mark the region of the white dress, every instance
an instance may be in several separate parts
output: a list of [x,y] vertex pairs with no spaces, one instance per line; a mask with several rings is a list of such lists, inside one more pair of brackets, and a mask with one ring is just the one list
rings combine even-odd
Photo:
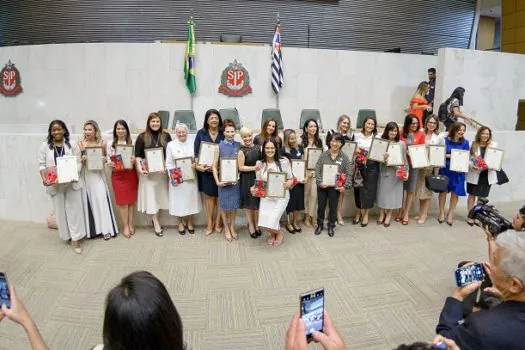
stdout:
[[[200,196],[196,179],[196,176],[194,181],[190,181],[184,182],[176,186],[169,185],[169,211],[170,215],[181,217],[198,214],[202,209]],[[171,169],[175,167],[175,159],[194,156],[194,147],[192,142],[181,142],[177,139],[168,143],[166,150],[166,169]]]
[[109,191],[106,181],[106,174],[104,170],[96,171],[88,171],[86,167],[82,167],[81,176],[84,186],[82,189],[82,194],[84,205],[84,211],[87,237],[92,238],[98,235],[110,234],[113,238],[118,232],[118,226],[116,221]]
[[[280,230],[280,220],[287,206],[289,199],[289,191],[285,191],[285,198],[261,198],[260,203],[259,212],[258,225],[262,227],[274,230]],[[280,162],[281,164],[281,168],[280,170],[276,163],[264,164],[262,169],[256,172],[256,179],[266,181],[268,172],[283,172],[287,173],[287,178],[289,179],[293,177],[289,160],[285,158],[281,158]]]

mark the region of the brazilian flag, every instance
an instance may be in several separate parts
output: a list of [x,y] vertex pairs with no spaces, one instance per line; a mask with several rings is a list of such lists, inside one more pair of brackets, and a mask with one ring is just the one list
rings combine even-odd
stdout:
[[195,36],[194,29],[195,23],[193,19],[191,19],[187,22],[188,24],[188,33],[186,47],[185,57],[184,76],[187,87],[190,93],[194,93],[197,88],[196,84],[195,71]]

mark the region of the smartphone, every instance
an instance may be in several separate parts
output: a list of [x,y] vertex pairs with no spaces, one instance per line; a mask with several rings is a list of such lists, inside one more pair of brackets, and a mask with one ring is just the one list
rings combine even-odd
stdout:
[[311,337],[314,331],[322,332],[324,325],[324,288],[320,288],[300,295],[300,314],[305,324],[307,338]]
[[8,285],[6,273],[0,272],[0,306],[4,304],[5,304],[7,308],[11,308],[11,303]]
[[456,283],[458,287],[459,287],[479,281],[483,281],[484,277],[483,264],[478,263],[471,265],[462,267],[455,270]]

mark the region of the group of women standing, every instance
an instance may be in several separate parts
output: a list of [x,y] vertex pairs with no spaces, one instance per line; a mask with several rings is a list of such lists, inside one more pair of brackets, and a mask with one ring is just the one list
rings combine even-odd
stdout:
[[[206,235],[224,231],[225,240],[237,240],[236,211],[243,208],[247,218],[250,236],[255,239],[261,236],[263,230],[269,233],[268,245],[281,246],[284,236],[280,228],[280,219],[285,210],[288,215],[285,227],[290,233],[302,232],[301,220],[305,226],[314,226],[316,236],[323,231],[327,207],[328,236],[334,236],[336,223],[343,225],[344,191],[354,186],[356,213],[353,223],[366,227],[369,222],[369,212],[376,204],[379,208],[378,224],[389,227],[393,218],[407,226],[414,199],[419,200],[419,215],[415,218],[420,225],[426,221],[433,192],[425,187],[425,178],[438,172],[449,177],[450,209],[445,213],[446,193],[439,193],[439,222],[452,225],[458,197],[469,194],[468,207],[473,207],[476,197],[487,197],[496,177],[495,171],[476,169],[472,163],[468,175],[450,170],[450,156],[452,149],[470,150],[473,157],[483,156],[487,147],[495,147],[490,128],[480,128],[473,143],[464,139],[465,125],[458,122],[450,125],[448,134],[440,133],[439,120],[434,114],[426,119],[424,127],[420,130],[421,119],[415,114],[408,114],[401,129],[395,122],[390,122],[379,137],[375,117],[366,117],[361,133],[352,133],[350,118],[344,114],[339,118],[336,129],[328,131],[325,147],[320,137],[317,121],[313,119],[305,121],[300,137],[291,129],[285,130],[283,141],[278,135],[276,120],[267,119],[260,135],[254,136],[249,128],[240,128],[242,143],[235,141],[236,125],[232,120],[223,120],[216,109],[206,111],[203,128],[199,130],[193,143],[188,140],[188,126],[177,123],[174,140],[163,130],[159,114],[151,113],[148,117],[145,131],[137,136],[130,168],[124,170],[115,163],[118,145],[133,146],[129,127],[123,119],[114,124],[112,141],[103,141],[97,122],[90,120],[84,124],[84,135],[78,143],[71,142],[69,132],[64,122],[57,120],[50,122],[47,140],[41,145],[39,154],[40,174],[53,203],[60,237],[70,241],[75,251],[81,253],[80,241],[85,237],[103,236],[107,240],[119,233],[105,172],[85,167],[87,159],[86,150],[93,146],[103,149],[103,161],[111,170],[111,180],[122,234],[129,238],[135,233],[134,218],[135,204],[138,211],[148,214],[155,235],[162,237],[164,233],[158,215],[162,208],[178,218],[179,234],[194,233],[193,216],[203,210],[199,192],[203,192],[207,218]],[[446,167],[441,169],[428,168],[414,169],[406,150],[409,145],[446,145],[447,155]],[[402,144],[404,163],[402,169],[366,158],[375,137]],[[48,174],[50,168],[56,167],[57,157],[75,156],[78,164],[79,181],[63,184],[50,181]],[[284,198],[258,198],[256,183],[265,181],[271,172],[287,173]],[[291,161],[306,158],[309,148],[321,148],[322,152],[315,169],[307,170],[303,181],[298,181],[292,170]],[[176,159],[193,157],[191,166],[196,172],[196,180],[173,183],[170,179],[171,170],[176,168]],[[237,158],[239,176],[235,183],[220,182],[220,157]],[[152,148],[162,149],[165,162],[165,171],[149,173],[145,153]],[[218,144],[213,164],[205,165],[196,163],[202,142]],[[341,180],[334,187],[321,182],[323,164],[337,164]],[[346,142],[357,142],[356,154],[349,157],[342,149]],[[384,153],[385,162],[390,154]]]

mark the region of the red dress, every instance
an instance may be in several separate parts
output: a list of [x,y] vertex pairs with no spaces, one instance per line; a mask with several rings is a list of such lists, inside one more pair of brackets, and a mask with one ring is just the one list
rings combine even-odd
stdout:
[[115,170],[112,171],[111,179],[115,197],[115,201],[117,205],[130,205],[135,204],[137,200],[138,186],[138,177],[135,168],[131,169]]
[[420,129],[424,128],[423,121],[423,115],[424,109],[415,109],[412,107],[416,104],[419,106],[425,105],[428,103],[426,99],[419,97],[413,97],[410,102],[410,109],[411,107],[410,114],[416,115],[419,121],[420,126],[419,127]]

